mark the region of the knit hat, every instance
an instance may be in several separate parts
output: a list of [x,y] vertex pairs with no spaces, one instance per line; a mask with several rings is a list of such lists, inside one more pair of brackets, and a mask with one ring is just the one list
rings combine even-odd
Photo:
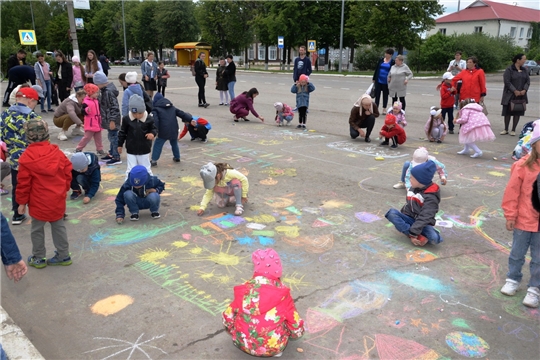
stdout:
[[427,185],[431,184],[434,175],[436,171],[436,164],[430,160],[420,164],[416,166],[411,169],[411,176],[415,178],[419,183],[423,185]]
[[22,97],[36,100],[39,100],[39,96],[37,92],[33,88],[29,87],[26,87],[18,89],[20,90],[16,92],[16,98]]
[[77,56],[73,56],[72,59],[73,64],[75,62],[81,63],[80,62],[80,58]]
[[209,162],[209,163],[203,166],[200,170],[200,175],[203,181],[204,187],[204,188],[208,190],[212,190],[215,187],[216,183],[215,179],[217,174],[217,169],[215,165],[213,163]]
[[146,110],[144,99],[140,96],[136,94],[133,94],[129,99],[129,110],[134,113],[144,113]]
[[300,74],[299,81],[305,81],[309,82],[309,77],[307,75],[303,74],[301,76]]
[[133,84],[137,82],[137,76],[138,76],[137,72],[129,72],[127,73],[126,74],[125,79],[128,84]]
[[425,163],[428,159],[428,155],[429,155],[428,151],[425,147],[421,147],[416,150],[413,154],[412,166],[414,167],[420,164]]
[[24,123],[24,128],[26,136],[26,139],[29,143],[40,142],[48,140],[49,138],[48,126],[46,122],[41,119],[32,119]]
[[539,140],[540,140],[540,119],[533,122],[533,129],[529,144],[532,146],[535,143]]
[[99,91],[99,88],[94,84],[89,83],[89,84],[84,85],[84,89],[87,95],[88,96],[90,97],[91,96]]
[[133,186],[141,186],[145,185],[147,180],[148,180],[148,170],[142,165],[136,165],[136,166],[132,168],[130,172],[128,177],[130,185]]
[[153,106],[156,106],[157,102],[162,99],[164,99],[164,96],[160,93],[159,92],[155,94],[153,100]]
[[445,72],[443,75],[442,79],[445,80],[452,80],[454,76],[453,76],[451,72]]
[[90,163],[90,159],[87,156],[87,155],[82,152],[78,152],[74,154],[73,154],[71,158],[71,161],[73,169],[74,170],[78,172],[81,172],[87,168]]
[[274,103],[274,108],[278,111],[282,111],[283,109],[283,103],[279,102],[275,102],[277,103]]
[[278,254],[274,249],[268,248],[264,250],[259,249],[252,253],[252,259],[254,266],[254,276],[263,276],[267,278],[274,279],[279,279],[282,274],[282,265]]
[[41,86],[37,85],[33,85],[31,86],[37,93],[39,98],[43,99],[45,96],[43,92],[43,90]]
[[94,75],[93,80],[96,85],[102,84],[106,84],[108,81],[108,79],[104,72],[100,71],[97,71]]
[[391,114],[387,114],[385,118],[385,125],[395,125],[397,120],[395,116],[396,115]]
[[399,101],[397,101],[393,103],[392,107],[395,108],[397,107],[398,108],[400,109],[398,110],[402,110],[402,103]]

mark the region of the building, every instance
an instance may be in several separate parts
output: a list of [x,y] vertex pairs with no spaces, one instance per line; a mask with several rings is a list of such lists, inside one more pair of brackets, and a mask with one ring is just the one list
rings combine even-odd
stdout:
[[448,35],[457,34],[482,33],[496,37],[507,36],[514,40],[514,44],[528,50],[528,42],[532,35],[531,22],[540,22],[540,10],[523,7],[484,0],[477,0],[464,9],[437,19],[435,28],[428,32],[428,36],[432,35],[438,32]]

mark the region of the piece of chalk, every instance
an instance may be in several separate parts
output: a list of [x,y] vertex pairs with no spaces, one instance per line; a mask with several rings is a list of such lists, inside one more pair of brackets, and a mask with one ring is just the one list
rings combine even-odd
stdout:
[[398,320],[394,323],[397,325],[401,324],[400,323],[400,321]]
[[455,278],[451,277],[451,281],[454,281],[454,279]]
[[375,160],[379,161],[383,161],[384,159],[384,157],[383,157],[377,156],[379,157],[375,157]]
[[499,160],[495,157],[493,157],[493,160]]
[[500,158],[503,160],[507,160],[507,158],[505,157]]
[[301,348],[297,348],[297,352],[300,352],[301,353],[305,351]]
[[440,309],[440,312],[443,312],[444,310],[445,309]]

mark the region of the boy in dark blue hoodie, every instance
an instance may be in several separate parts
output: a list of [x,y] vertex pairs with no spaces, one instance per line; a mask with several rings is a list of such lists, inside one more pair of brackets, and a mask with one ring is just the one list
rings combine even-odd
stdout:
[[71,185],[72,193],[70,197],[71,200],[75,200],[82,195],[81,186],[84,191],[83,203],[85,204],[89,203],[96,194],[99,188],[101,179],[100,166],[97,156],[95,154],[88,152],[75,153],[71,158],[71,162],[73,167]]
[[399,231],[408,236],[413,244],[417,246],[423,246],[428,242],[432,244],[440,244],[443,240],[439,232],[432,226],[436,224],[435,216],[439,210],[440,196],[440,190],[438,185],[432,182],[433,177],[437,169],[436,164],[430,160],[412,168],[411,173],[411,187],[407,192],[407,202],[400,211],[393,208],[388,211],[385,216],[396,228]]
[[101,119],[102,121],[101,126],[103,129],[107,129],[110,146],[108,153],[102,160],[107,160],[106,165],[118,165],[122,163],[118,149],[118,134],[121,123],[121,118],[120,109],[117,97],[118,97],[119,93],[115,85],[111,82],[109,82],[107,77],[103,71],[97,71],[94,75],[93,80],[100,90],[101,95],[99,99]]

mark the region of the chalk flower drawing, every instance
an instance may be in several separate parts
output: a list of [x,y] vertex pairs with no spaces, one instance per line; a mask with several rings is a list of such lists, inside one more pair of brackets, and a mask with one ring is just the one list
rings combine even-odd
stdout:
[[122,353],[129,351],[128,357],[125,359],[127,360],[131,359],[132,356],[136,350],[140,351],[145,355],[147,359],[151,359],[150,355],[142,348],[143,346],[149,348],[158,350],[164,354],[168,354],[163,350],[155,346],[147,344],[150,342],[161,338],[165,336],[165,334],[155,336],[148,340],[139,343],[144,334],[143,332],[134,343],[123,340],[105,337],[94,337],[93,340],[111,340],[109,341],[120,343],[116,345],[111,345],[103,347],[97,349],[84,352],[84,354],[91,353],[102,350],[107,349],[117,348],[124,347],[123,349],[101,359],[102,360],[108,359],[116,356]]

